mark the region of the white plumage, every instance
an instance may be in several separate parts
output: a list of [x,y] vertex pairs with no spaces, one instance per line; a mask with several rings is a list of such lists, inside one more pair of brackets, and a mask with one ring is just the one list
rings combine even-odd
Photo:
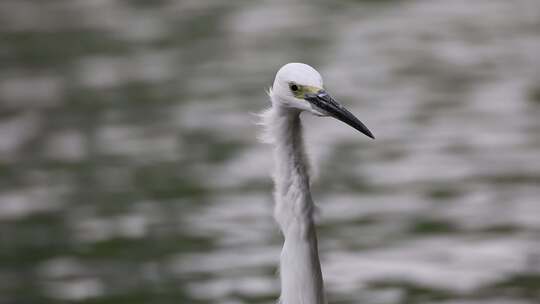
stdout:
[[324,91],[322,78],[316,70],[306,64],[290,63],[278,70],[273,86],[268,92],[273,106],[261,114],[264,128],[263,141],[272,144],[275,164],[273,175],[275,186],[274,196],[275,202],[274,216],[284,236],[284,243],[280,260],[281,293],[280,300],[281,304],[321,304],[326,303],[318,251],[317,237],[313,215],[315,207],[310,193],[309,162],[304,147],[300,114],[304,111],[320,116],[331,116],[341,120],[369,136],[374,137],[366,127],[349,112],[334,100]]

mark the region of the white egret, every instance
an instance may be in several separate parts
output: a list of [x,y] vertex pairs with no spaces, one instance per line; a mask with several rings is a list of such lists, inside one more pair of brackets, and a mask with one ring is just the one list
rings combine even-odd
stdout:
[[284,243],[280,259],[281,304],[322,304],[326,302],[320,265],[316,232],[313,215],[315,207],[310,193],[309,166],[303,143],[300,113],[306,112],[319,116],[330,116],[340,120],[373,139],[373,135],[363,123],[336,101],[324,90],[322,78],[318,72],[308,65],[300,63],[288,63],[277,72],[272,88],[268,91],[273,106],[261,114],[264,128],[263,140],[273,145],[275,166],[273,176],[275,187],[274,195],[275,203],[274,216],[284,237]]

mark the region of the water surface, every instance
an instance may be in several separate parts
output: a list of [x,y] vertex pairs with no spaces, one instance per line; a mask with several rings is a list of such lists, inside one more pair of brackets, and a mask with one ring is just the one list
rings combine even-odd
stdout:
[[370,127],[378,138],[373,142],[338,121],[303,116],[308,145],[318,176],[312,188],[320,210],[318,217],[322,267],[330,303],[538,303],[540,296],[540,5],[535,1],[336,1],[331,3],[300,1],[47,1],[11,0],[0,3],[2,45],[0,56],[0,303],[274,303],[279,293],[276,271],[282,239],[273,221],[270,178],[271,158],[269,147],[258,143],[254,114],[269,105],[265,92],[279,66],[292,61],[308,62],[322,72],[327,89]]

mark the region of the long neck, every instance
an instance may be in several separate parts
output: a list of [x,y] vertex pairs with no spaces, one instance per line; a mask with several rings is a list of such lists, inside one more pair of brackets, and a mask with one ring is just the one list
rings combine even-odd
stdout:
[[274,145],[275,170],[274,174],[275,190],[274,194],[276,203],[274,213],[275,218],[280,227],[285,239],[280,261],[281,292],[280,303],[285,304],[322,304],[326,303],[323,287],[323,283],[318,252],[317,237],[313,220],[314,206],[310,193],[308,160],[304,150],[301,122],[298,111],[274,106],[267,115],[268,115],[266,124]]

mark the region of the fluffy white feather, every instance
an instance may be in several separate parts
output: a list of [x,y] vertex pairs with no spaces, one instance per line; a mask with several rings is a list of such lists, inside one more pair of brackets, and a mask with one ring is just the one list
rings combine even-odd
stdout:
[[322,80],[318,72],[305,64],[294,63],[283,66],[277,74],[273,88],[268,92],[273,106],[260,114],[260,123],[263,127],[262,141],[273,145],[273,150],[275,165],[273,176],[275,186],[274,195],[275,203],[274,216],[284,236],[284,243],[280,261],[281,296],[279,301],[283,304],[321,304],[326,303],[318,251],[317,239],[313,217],[315,209],[310,192],[309,163],[304,147],[300,115],[301,111],[310,111],[306,104],[292,96],[289,87],[291,81],[299,84],[322,87]]

